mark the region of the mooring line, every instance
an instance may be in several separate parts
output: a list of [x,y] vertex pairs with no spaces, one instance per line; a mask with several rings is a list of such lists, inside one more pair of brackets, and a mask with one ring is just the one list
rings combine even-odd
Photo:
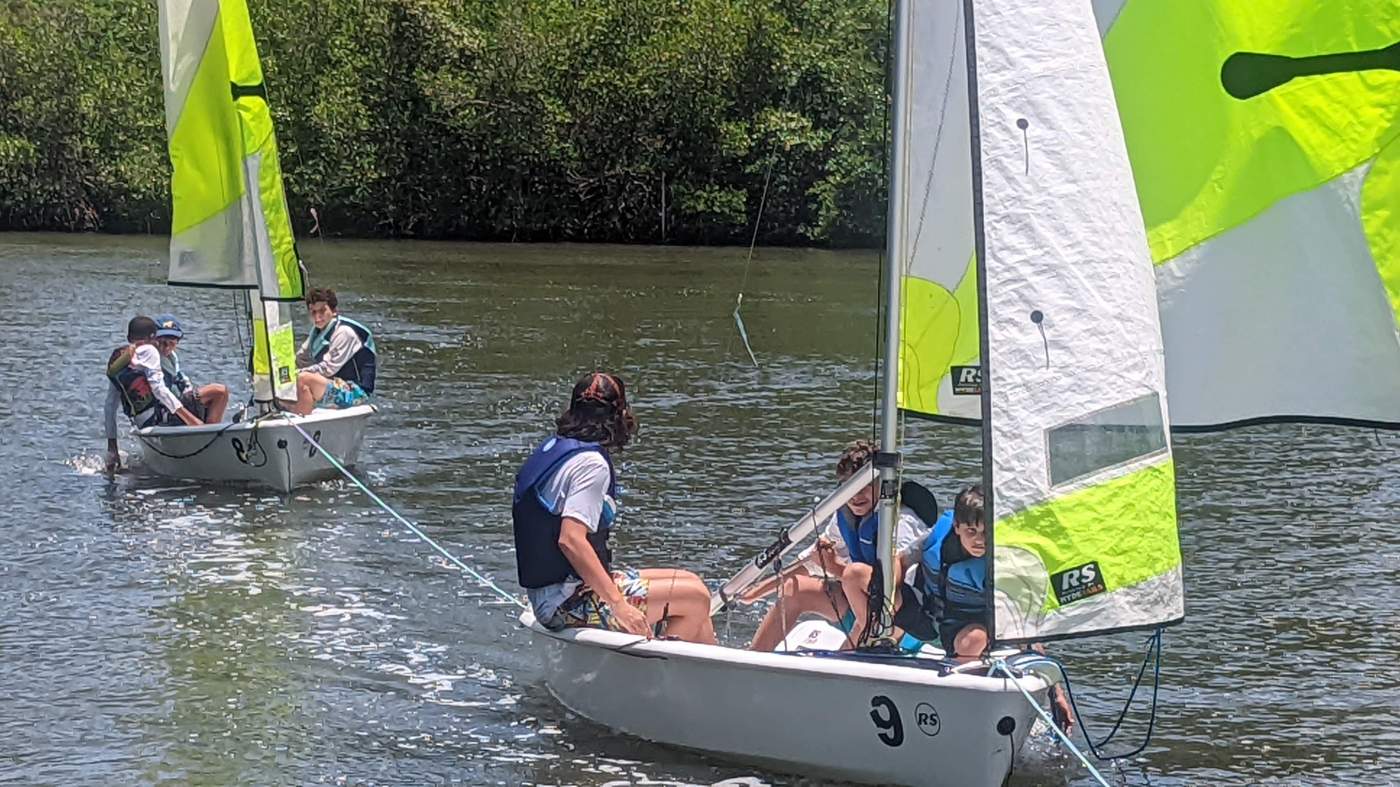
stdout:
[[343,475],[353,483],[383,509],[407,528],[421,540],[435,549],[460,569],[478,581],[482,586],[490,589],[507,601],[512,603],[525,610],[528,606],[518,597],[506,591],[488,577],[477,571],[453,555],[420,529],[392,508],[357,478],[298,424],[293,421],[288,422]]
[[1049,714],[1019,682],[1003,658],[998,657],[992,660],[993,667],[1000,670],[1017,688],[1026,700],[1060,740],[1080,761],[1102,787],[1111,787],[1105,779],[1086,757],[1074,744]]

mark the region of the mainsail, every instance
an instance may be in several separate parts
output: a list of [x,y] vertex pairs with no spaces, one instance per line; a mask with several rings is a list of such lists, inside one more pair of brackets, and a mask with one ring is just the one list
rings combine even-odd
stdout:
[[1033,641],[1180,621],[1184,608],[1164,365],[1152,268],[1114,98],[1088,0],[980,0],[967,3],[971,105],[974,235],[984,279],[981,296],[986,316],[982,350],[988,359],[979,397],[990,416],[984,427],[984,473],[990,480],[988,495],[995,639],[1002,641]]
[[271,116],[245,0],[160,0],[159,13],[167,131],[172,167],[172,221],[169,284],[251,290],[250,312],[254,336],[253,369],[255,397],[261,401],[295,398],[295,346],[288,303],[303,298],[303,283],[283,187]]
[[[1175,428],[1215,428],[1271,420],[1313,421],[1400,428],[1400,157],[1400,22],[1391,0],[1335,3],[1113,0],[1093,0],[1151,250]],[[908,227],[900,404],[907,410],[948,419],[980,418],[980,359],[967,159],[967,93],[957,3],[915,3],[913,22],[924,45],[914,58],[907,128],[920,143],[910,156],[903,198]],[[1041,128],[1018,129],[1019,159],[1033,167],[1050,143]]]

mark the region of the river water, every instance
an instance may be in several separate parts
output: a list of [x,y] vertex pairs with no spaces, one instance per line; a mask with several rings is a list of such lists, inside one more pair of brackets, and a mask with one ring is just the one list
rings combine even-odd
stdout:
[[[792,777],[619,736],[562,710],[541,687],[539,667],[510,609],[457,573],[346,483],[330,482],[283,497],[255,490],[203,487],[144,475],[138,456],[113,480],[101,474],[102,366],[132,313],[176,312],[186,323],[182,364],[198,382],[224,381],[246,396],[233,297],[227,292],[164,287],[164,239],[0,235],[0,317],[7,384],[0,399],[0,783],[421,784],[800,783]],[[845,442],[873,430],[876,262],[872,254],[761,249],[748,272],[740,249],[304,242],[315,284],[337,288],[344,312],[376,328],[383,354],[380,405],[358,469],[392,504],[473,565],[515,588],[507,498],[515,466],[549,428],[575,376],[595,366],[618,370],[628,379],[642,432],[622,463],[629,504],[618,552],[637,565],[684,565],[711,579],[725,577],[830,484],[834,457]],[[1350,784],[1400,781],[1400,675],[1392,661],[1400,646],[1400,435],[1318,427],[1270,427],[1176,441],[1189,619],[1168,632],[1156,729],[1148,751],[1106,771],[1121,784]],[[1092,727],[1105,733],[1124,699],[1146,638],[1124,635],[1062,645]],[[945,499],[978,472],[976,433],[909,422],[909,468]],[[1018,762],[1013,784],[1091,784],[1087,772],[1039,735]],[[750,363],[729,312],[745,279],[744,313],[759,367]],[[737,642],[753,630],[747,611],[720,625]],[[1141,705],[1121,734],[1131,744],[1146,731]],[[793,718],[821,736],[821,720]]]

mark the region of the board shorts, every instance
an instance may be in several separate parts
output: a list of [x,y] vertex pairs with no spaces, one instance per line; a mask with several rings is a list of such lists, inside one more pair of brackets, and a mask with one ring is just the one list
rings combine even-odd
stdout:
[[[615,631],[623,631],[593,590],[581,585],[577,591],[560,605],[549,619],[541,622],[547,629],[556,630],[573,627],[600,628]],[[628,604],[646,613],[650,580],[643,578],[635,568],[612,572],[611,577]]]
[[358,384],[336,377],[331,377],[328,381],[324,394],[316,406],[325,408],[344,409],[364,403],[369,399],[368,394],[362,390]]
[[[190,389],[180,393],[179,398],[184,408],[202,421],[206,420],[206,409],[199,399],[196,390]],[[184,421],[161,405],[156,404],[156,415],[140,428],[152,426],[185,426]]]

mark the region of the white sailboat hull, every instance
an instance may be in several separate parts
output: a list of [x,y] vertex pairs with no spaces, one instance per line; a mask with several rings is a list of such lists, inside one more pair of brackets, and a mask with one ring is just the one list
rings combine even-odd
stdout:
[[[921,660],[928,668],[910,665],[909,661],[877,662],[829,656],[763,653],[673,641],[650,641],[631,635],[593,629],[546,630],[527,611],[520,617],[543,657],[546,686],[559,701],[574,712],[613,729],[648,740],[765,764],[781,770],[866,783],[957,786],[998,785],[1004,780],[1037,714],[1010,680],[963,673],[942,674],[933,660]],[[1029,673],[1019,682],[1043,702],[1050,683]]]
[[342,409],[317,409],[305,417],[283,413],[248,422],[211,424],[198,427],[150,427],[134,431],[143,448],[144,465],[162,476],[203,481],[257,484],[286,492],[297,486],[339,476],[337,469],[293,426],[300,426],[345,467],[356,463],[369,417],[377,410],[371,404]]

